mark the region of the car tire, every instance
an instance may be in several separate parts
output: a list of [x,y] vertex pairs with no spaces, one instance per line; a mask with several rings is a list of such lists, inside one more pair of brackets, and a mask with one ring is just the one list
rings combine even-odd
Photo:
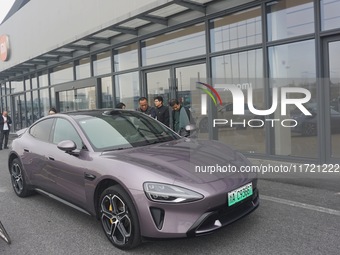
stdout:
[[32,195],[33,191],[29,189],[25,179],[25,175],[24,175],[22,166],[20,161],[17,157],[11,162],[10,166],[10,170],[12,186],[17,196],[22,197],[26,197]]
[[136,210],[134,205],[131,199],[121,186],[117,185],[108,188],[104,190],[100,198],[99,208],[100,216],[101,223],[105,234],[114,246],[120,249],[124,250],[128,250],[136,247],[141,243],[141,238],[140,231],[139,222]]
[[203,118],[199,123],[199,130],[201,133],[205,133],[208,132],[208,118]]
[[302,135],[305,136],[316,136],[317,134],[317,127],[315,123],[304,123],[302,127]]

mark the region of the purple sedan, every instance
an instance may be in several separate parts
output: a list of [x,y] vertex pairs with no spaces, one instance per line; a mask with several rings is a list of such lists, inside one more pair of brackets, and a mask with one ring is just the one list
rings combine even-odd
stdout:
[[121,249],[132,249],[146,239],[191,237],[210,233],[235,221],[256,209],[259,204],[256,174],[241,172],[242,166],[247,166],[251,163],[240,153],[217,141],[199,140],[180,136],[156,120],[142,113],[125,110],[124,109],[83,111],[51,115],[40,119],[24,131],[13,141],[8,160],[8,164],[14,191],[20,197],[25,197],[37,192],[47,195],[81,211],[97,217],[101,222],[105,234],[113,245]]

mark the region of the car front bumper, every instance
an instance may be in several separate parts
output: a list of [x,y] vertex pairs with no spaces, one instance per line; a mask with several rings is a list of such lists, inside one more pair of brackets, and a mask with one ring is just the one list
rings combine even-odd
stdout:
[[188,237],[198,236],[211,233],[218,229],[228,225],[240,219],[255,210],[259,205],[259,194],[258,189],[255,189],[253,195],[247,199],[243,201],[230,207],[226,205],[216,208],[214,210],[204,213],[187,232]]
[[215,196],[210,197],[203,200],[190,203],[180,204],[155,203],[148,200],[145,195],[141,193],[133,195],[138,205],[140,227],[142,236],[147,239],[180,238],[199,236],[211,233],[218,229],[228,225],[254,211],[259,206],[259,193],[257,187],[253,186],[253,195],[238,203],[228,207],[226,193],[220,193]]

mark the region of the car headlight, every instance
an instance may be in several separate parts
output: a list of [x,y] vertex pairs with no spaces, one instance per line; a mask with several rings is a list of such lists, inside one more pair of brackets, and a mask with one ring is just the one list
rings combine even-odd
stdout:
[[152,201],[158,202],[179,203],[190,202],[202,199],[203,197],[204,196],[198,193],[181,187],[172,185],[160,183],[147,182],[143,184],[144,188],[144,191],[147,197]]

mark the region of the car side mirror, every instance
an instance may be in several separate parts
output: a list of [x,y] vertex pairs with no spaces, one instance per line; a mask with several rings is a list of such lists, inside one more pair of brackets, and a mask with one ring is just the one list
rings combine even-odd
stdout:
[[197,137],[197,133],[196,131],[197,129],[195,124],[189,124],[185,126],[185,131],[183,128],[181,132],[180,130],[180,135],[186,137],[196,138]]
[[70,140],[64,140],[60,142],[57,145],[58,149],[59,149],[66,152],[66,153],[70,153],[76,149],[77,147],[74,141]]
[[196,125],[192,124],[189,124],[185,126],[185,130],[188,132],[191,132],[196,130],[196,128],[197,130]]

